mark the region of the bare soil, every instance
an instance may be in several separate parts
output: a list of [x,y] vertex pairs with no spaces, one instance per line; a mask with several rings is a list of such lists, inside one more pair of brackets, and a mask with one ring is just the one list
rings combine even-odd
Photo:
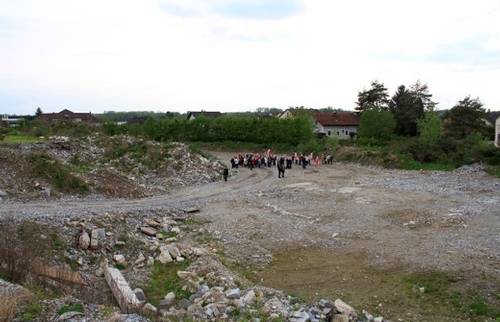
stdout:
[[[244,267],[263,285],[282,289],[307,299],[325,297],[340,297],[356,306],[369,309],[390,319],[400,318],[405,321],[469,321],[465,315],[460,319],[449,314],[448,307],[437,300],[432,305],[411,295],[413,291],[405,278],[417,272],[445,272],[457,279],[452,286],[464,288],[481,287],[498,296],[500,282],[500,179],[489,176],[483,172],[465,169],[452,172],[426,172],[391,170],[338,163],[303,169],[297,166],[286,172],[285,179],[278,179],[274,168],[234,171],[228,182],[220,182],[183,188],[169,194],[134,200],[121,200],[65,201],[20,203],[6,202],[0,206],[0,215],[22,215],[28,217],[52,216],[77,217],[108,211],[131,211],[196,206],[202,208],[196,217],[206,223],[205,227],[223,243],[225,255],[237,261]],[[222,160],[230,159],[229,153],[213,153]],[[499,299],[492,296],[492,301],[497,304]]]

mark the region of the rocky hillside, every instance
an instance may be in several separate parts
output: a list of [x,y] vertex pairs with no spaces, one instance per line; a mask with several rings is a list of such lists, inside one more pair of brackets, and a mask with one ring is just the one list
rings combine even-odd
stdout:
[[84,196],[97,198],[102,197],[134,198],[163,193],[181,186],[211,182],[220,179],[222,165],[190,151],[189,147],[180,143],[167,144],[148,141],[128,136],[118,136],[108,137],[96,134],[82,139],[76,139],[65,137],[53,137],[38,143],[0,146],[0,198],[24,200],[80,197]]

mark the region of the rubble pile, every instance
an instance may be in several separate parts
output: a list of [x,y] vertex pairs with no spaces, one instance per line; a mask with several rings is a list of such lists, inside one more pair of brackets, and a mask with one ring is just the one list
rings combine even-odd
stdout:
[[[245,321],[254,320],[306,322],[325,321],[387,321],[380,317],[375,318],[366,312],[359,313],[340,299],[333,301],[323,299],[315,303],[305,303],[280,291],[255,285],[224,265],[217,249],[217,242],[197,242],[196,236],[207,233],[205,229],[195,222],[191,215],[196,209],[154,210],[149,213],[103,213],[80,219],[66,218],[56,220],[39,218],[40,223],[51,224],[59,227],[61,237],[67,245],[61,265],[61,258],[53,258],[47,265],[60,268],[58,272],[71,268],[86,285],[76,285],[70,295],[44,300],[38,304],[44,307],[42,319],[53,321],[179,321],[186,320],[209,321]],[[181,289],[165,292],[159,301],[152,298],[148,288],[154,269],[159,266],[171,270],[179,281]],[[52,274],[52,278],[57,280],[62,274]],[[71,279],[64,279],[63,283],[71,283]]]
[[90,194],[86,198],[116,197],[123,198],[138,198],[167,192],[178,187],[211,182],[220,180],[223,165],[190,151],[189,147],[181,143],[158,143],[124,135],[109,137],[97,134],[85,138],[51,137],[44,141],[37,143],[4,146],[0,147],[0,202],[10,199],[24,200],[61,198],[80,198],[80,195],[69,195],[68,192],[60,191],[46,178],[33,176],[28,158],[35,153],[46,155],[55,162],[59,162],[67,171],[84,181],[90,187]]

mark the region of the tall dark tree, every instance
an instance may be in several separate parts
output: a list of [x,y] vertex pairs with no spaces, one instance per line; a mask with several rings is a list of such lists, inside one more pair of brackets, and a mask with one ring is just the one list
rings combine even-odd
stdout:
[[423,107],[426,112],[432,112],[438,103],[434,102],[432,99],[432,94],[429,93],[428,85],[424,84],[419,81],[416,82],[416,83],[410,86],[410,90],[417,100]]
[[43,114],[43,112],[39,106],[36,110],[35,115],[36,116],[38,117],[39,116],[42,114]]
[[456,104],[446,115],[444,123],[445,131],[446,135],[459,139],[463,139],[473,133],[484,133],[486,127],[484,120],[486,116],[486,112],[479,98],[472,98],[468,96]]
[[424,104],[422,100],[415,95],[413,91],[408,89],[404,85],[400,85],[389,103],[389,109],[393,114],[396,120],[396,132],[401,135],[406,135],[413,136],[417,135],[417,126],[418,122],[424,115]]
[[364,90],[358,93],[358,99],[356,103],[357,105],[355,109],[359,112],[364,112],[364,111],[373,109],[378,110],[387,110],[389,99],[389,95],[386,88],[383,83],[376,81],[371,82],[371,88],[367,90]]

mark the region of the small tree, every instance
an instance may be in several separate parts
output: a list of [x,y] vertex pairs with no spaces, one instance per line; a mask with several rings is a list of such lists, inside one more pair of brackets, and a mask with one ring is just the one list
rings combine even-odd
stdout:
[[419,121],[418,124],[419,139],[422,144],[429,145],[434,145],[438,143],[441,137],[442,133],[442,122],[440,118],[433,112],[427,112],[424,118]]
[[445,120],[445,126],[446,134],[457,139],[463,139],[475,132],[483,133],[485,129],[485,124],[484,120],[486,117],[486,112],[479,98],[472,99],[469,95],[467,97],[457,103],[448,113]]
[[35,116],[39,117],[42,113],[43,115],[43,112],[39,106],[36,110],[35,115]]
[[389,101],[389,95],[386,88],[383,83],[376,81],[372,81],[370,90],[364,90],[358,93],[358,99],[356,103],[357,105],[355,109],[359,112],[362,112],[373,109],[378,110],[387,110],[387,106]]
[[385,139],[389,139],[394,132],[396,124],[394,117],[391,112],[385,111],[372,110],[368,110],[363,113],[360,120],[359,130],[359,134],[360,138]]

